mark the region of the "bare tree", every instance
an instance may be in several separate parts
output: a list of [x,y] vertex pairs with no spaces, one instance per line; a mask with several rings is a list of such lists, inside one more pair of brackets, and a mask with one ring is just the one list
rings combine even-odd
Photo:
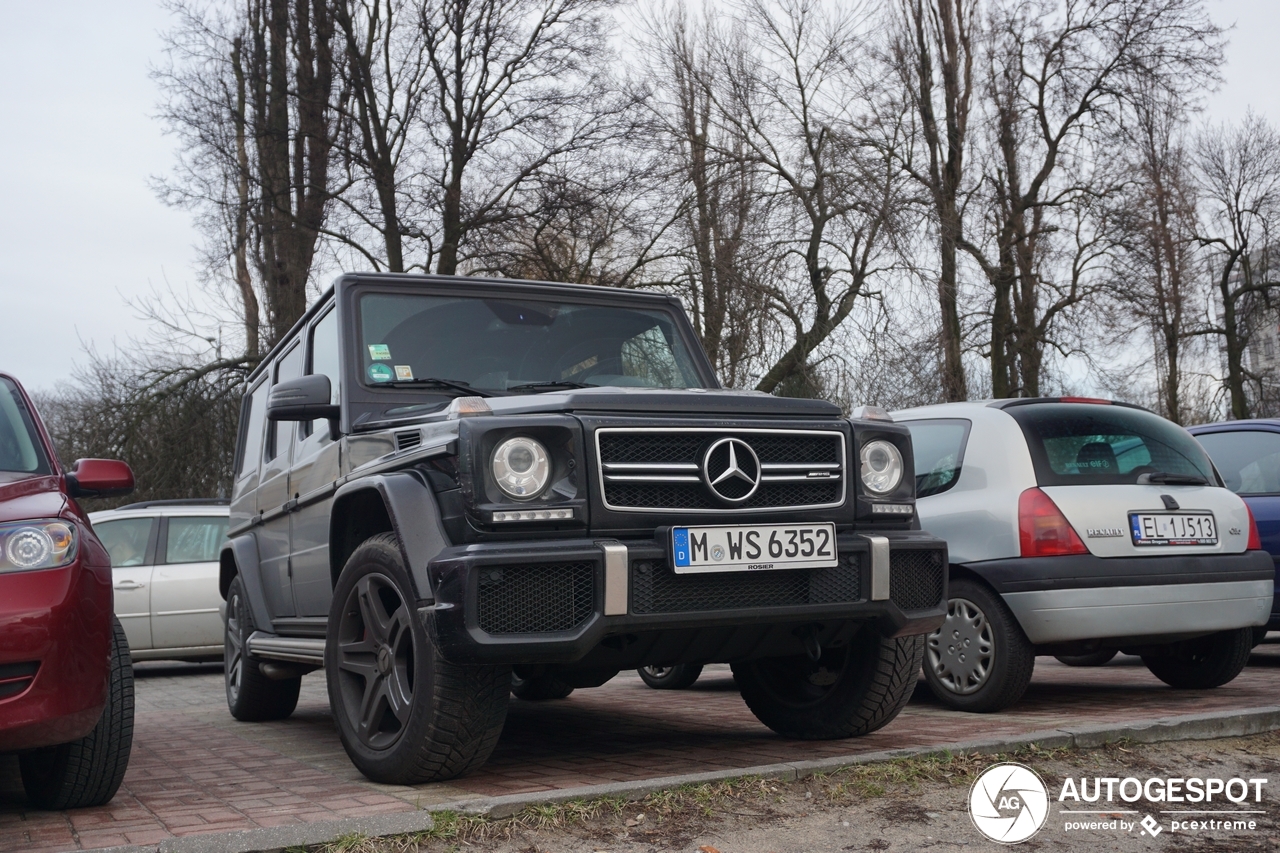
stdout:
[[1220,314],[1209,323],[1202,333],[1221,337],[1224,352],[1231,418],[1249,418],[1252,414],[1248,389],[1261,378],[1244,364],[1252,327],[1263,310],[1271,309],[1270,296],[1280,285],[1277,267],[1280,258],[1280,134],[1264,118],[1250,113],[1239,126],[1207,127],[1197,136],[1193,158],[1200,196],[1204,201],[1201,224],[1195,239],[1204,248]]
[[902,143],[903,129],[878,125],[861,109],[884,81],[870,73],[870,51],[861,34],[867,22],[853,10],[832,8],[810,0],[787,0],[776,7],[754,0],[740,6],[735,28],[718,46],[715,82],[703,85],[714,101],[716,120],[742,148],[717,148],[720,157],[738,156],[756,172],[766,204],[752,215],[769,212],[771,275],[760,283],[787,334],[756,388],[771,393],[790,383],[808,384],[811,356],[871,292],[870,283],[894,265],[893,230],[906,201],[904,180],[894,159],[882,153]]
[[[1060,320],[1077,313],[1102,289],[1086,263],[1105,259],[1108,230],[1090,216],[1111,211],[1105,199],[1116,192],[1122,180],[1103,145],[1123,119],[1136,89],[1178,93],[1214,80],[1222,57],[1220,29],[1211,23],[1198,0],[1063,0],[1059,2],[1021,1],[993,13],[985,93],[986,199],[980,208],[981,231],[969,227],[959,243],[981,268],[991,289],[990,357],[993,393],[998,397],[1039,395],[1046,348],[1065,348],[1054,332]],[[1049,262],[1055,253],[1063,263],[1054,268]]]
[[422,215],[422,200],[415,197],[420,141],[414,138],[427,95],[428,71],[424,38],[416,7],[403,0],[334,0],[333,15],[344,45],[343,68],[350,97],[346,128],[340,146],[349,171],[347,190],[337,197],[358,227],[372,229],[381,243],[380,250],[365,246],[360,238],[344,231],[339,237],[375,269],[406,272],[405,239],[427,236],[409,225],[415,215]]
[[428,168],[440,196],[436,272],[453,275],[458,269],[464,243],[479,229],[517,217],[514,198],[527,182],[561,156],[602,144],[614,133],[606,119],[607,92],[602,64],[606,57],[606,36],[614,0],[421,0],[419,8],[422,39],[429,72],[431,109],[421,117],[434,157]]
[[920,139],[927,159],[921,166],[907,160],[908,171],[929,191],[937,223],[939,267],[937,287],[942,358],[941,381],[945,401],[967,400],[968,392],[963,359],[963,336],[959,309],[958,246],[962,232],[961,197],[969,120],[974,90],[973,75],[977,0],[901,0],[898,36],[893,46],[893,59],[903,80],[908,102],[920,116]]

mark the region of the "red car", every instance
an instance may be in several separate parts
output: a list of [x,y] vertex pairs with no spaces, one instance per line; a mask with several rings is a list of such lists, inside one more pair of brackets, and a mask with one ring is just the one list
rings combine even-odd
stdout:
[[0,373],[0,752],[18,753],[24,787],[33,806],[60,809],[108,803],[119,788],[128,763],[133,729],[133,686],[131,662],[124,632],[113,614],[111,561],[75,498],[124,494],[133,489],[133,472],[121,461],[80,459],[69,472],[62,470],[47,434],[25,392],[13,378]]

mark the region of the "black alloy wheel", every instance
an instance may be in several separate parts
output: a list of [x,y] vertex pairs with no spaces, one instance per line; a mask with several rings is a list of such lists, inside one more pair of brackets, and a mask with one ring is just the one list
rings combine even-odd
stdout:
[[703,669],[702,665],[690,664],[678,664],[670,666],[649,666],[641,667],[637,671],[642,680],[650,687],[654,689],[681,690],[692,686],[698,679]]
[[409,720],[414,688],[414,648],[410,610],[391,578],[378,572],[363,575],[350,591],[337,628],[337,682],[343,694],[343,710],[360,743],[372,750],[384,750],[394,745],[404,733]]
[[270,679],[259,670],[259,662],[248,653],[247,640],[256,630],[241,576],[236,575],[228,587],[224,639],[224,670],[225,688],[229,711],[235,719],[244,722],[258,722],[283,719],[291,715],[296,707],[300,693],[301,678]]
[[444,659],[432,642],[416,610],[413,585],[397,537],[389,532],[371,537],[352,552],[335,586],[326,636],[325,667],[330,704],[343,746],[357,768],[373,782],[404,785],[455,778],[483,764],[495,747],[505,721],[512,681],[510,667],[454,664]]

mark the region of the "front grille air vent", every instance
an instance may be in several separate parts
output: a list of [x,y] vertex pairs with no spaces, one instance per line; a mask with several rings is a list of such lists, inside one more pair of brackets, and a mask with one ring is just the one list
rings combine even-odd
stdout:
[[891,553],[890,566],[890,599],[904,611],[934,608],[942,600],[945,577],[945,569],[940,551],[920,550],[896,550]]
[[749,573],[714,573],[679,575],[673,573],[665,561],[640,560],[632,563],[632,612],[639,614],[715,611],[855,602],[862,599],[859,557],[855,555],[841,555],[839,566],[829,569],[809,570],[762,571]]
[[594,565],[590,562],[578,562],[519,566],[487,566],[478,571],[478,616],[480,629],[490,634],[550,633],[571,631],[585,623],[594,611]]
[[33,661],[0,665],[0,700],[16,696],[24,692],[32,683],[39,668],[39,663]]
[[[803,509],[837,506],[844,502],[846,485],[845,436],[839,431],[746,429],[738,430],[687,428],[661,429],[601,428],[596,434],[601,486],[607,508],[625,511],[663,511],[724,512],[769,509]],[[729,458],[722,439],[737,439],[736,447],[748,446],[741,463],[748,474],[760,480],[753,493],[731,478],[721,488],[728,496],[715,494],[703,477],[704,459],[712,469],[726,466]],[[708,456],[714,444],[721,448]]]
[[401,452],[421,444],[422,440],[422,435],[420,430],[408,430],[395,433],[395,443],[397,452]]

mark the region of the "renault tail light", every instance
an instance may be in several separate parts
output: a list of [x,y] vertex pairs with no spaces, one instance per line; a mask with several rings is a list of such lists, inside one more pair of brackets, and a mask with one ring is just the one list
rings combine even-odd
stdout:
[[1086,546],[1052,499],[1038,488],[1031,488],[1022,493],[1019,500],[1019,516],[1021,551],[1022,557],[1042,557],[1088,553]]

